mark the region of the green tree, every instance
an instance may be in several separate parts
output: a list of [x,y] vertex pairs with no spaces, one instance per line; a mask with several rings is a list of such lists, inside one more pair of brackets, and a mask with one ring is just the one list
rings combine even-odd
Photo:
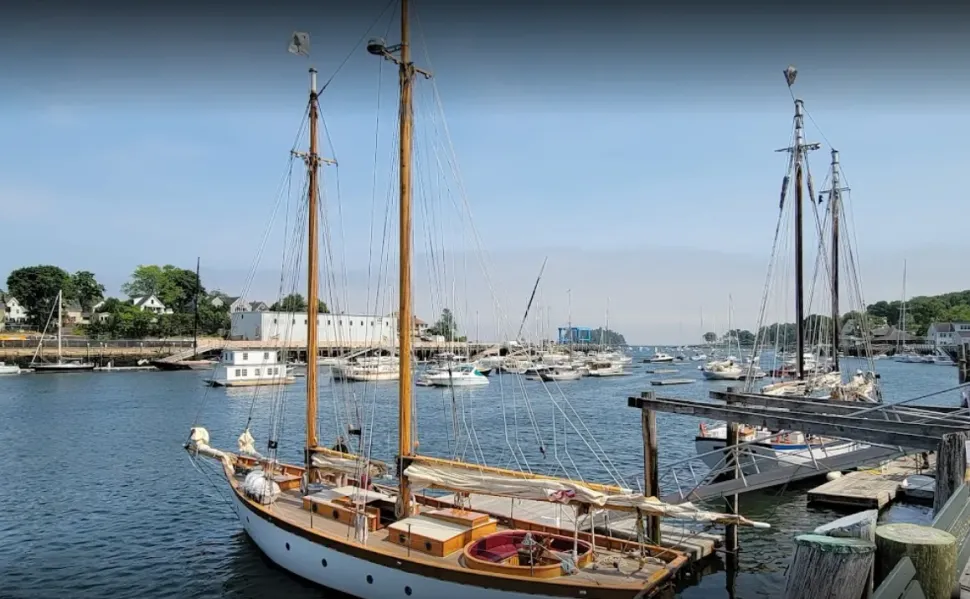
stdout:
[[611,330],[600,327],[591,331],[590,338],[594,344],[618,346],[627,344],[623,335]]
[[[192,306],[196,293],[197,277],[194,271],[177,267],[172,265],[139,265],[132,274],[129,281],[122,286],[122,291],[132,297],[150,295],[155,294],[160,301],[175,312],[188,312],[192,310]],[[199,296],[205,295],[204,288],[199,287]]]
[[706,332],[703,336],[703,340],[707,343],[712,343],[716,342],[718,337],[716,333],[712,332]]
[[322,300],[318,300],[318,310],[317,308],[318,313],[325,314],[329,313],[329,309],[326,303]]
[[271,311],[278,312],[301,312],[307,310],[307,303],[304,297],[300,293],[295,293],[286,296],[281,300],[274,303],[270,308]]
[[7,286],[9,294],[16,298],[27,311],[29,322],[36,327],[43,327],[55,303],[58,292],[62,292],[65,300],[76,299],[72,278],[67,272],[57,266],[47,265],[39,265],[17,269],[11,272],[7,279]]
[[428,329],[429,335],[438,335],[442,336],[447,340],[454,340],[458,335],[458,328],[456,324],[452,313],[449,308],[444,308],[438,320],[433,326]]
[[753,345],[755,341],[755,334],[747,330],[736,329],[728,332],[725,336],[732,341],[736,339],[739,344],[744,346]]
[[946,309],[939,316],[938,321],[947,322],[970,322],[970,304],[964,304],[960,305],[956,305]]
[[105,287],[97,281],[94,274],[88,271],[78,271],[71,277],[73,286],[75,290],[76,298],[84,310],[89,310],[97,303],[104,298]]

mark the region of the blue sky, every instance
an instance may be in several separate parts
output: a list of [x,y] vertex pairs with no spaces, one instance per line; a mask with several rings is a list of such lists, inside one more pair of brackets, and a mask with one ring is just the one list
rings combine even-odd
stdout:
[[[416,26],[415,61],[433,69],[476,233],[487,250],[491,285],[480,274],[478,247],[451,201],[462,202],[454,175],[437,200],[422,185],[416,198],[415,249],[428,248],[422,206],[441,211],[436,240],[459,263],[448,268],[462,274],[454,292],[467,331],[477,319],[485,333],[516,328],[543,256],[550,256],[541,291],[547,329],[567,319],[566,289],[571,289],[573,321],[598,326],[610,300],[610,324],[636,343],[693,341],[701,332],[700,311],[723,326],[731,293],[737,326],[755,327],[785,158],[773,150],[787,145],[793,108],[780,71],[791,62],[801,70],[795,87],[822,133],[808,120],[808,139],[824,143],[812,162],[819,181],[828,161],[828,140],[839,149],[849,182],[867,301],[899,297],[903,258],[909,259],[909,294],[934,293],[968,287],[960,259],[970,242],[962,229],[966,191],[960,180],[969,158],[970,119],[956,101],[965,91],[966,69],[947,58],[947,29],[935,41],[860,37],[850,53],[844,47],[801,44],[789,53],[770,35],[721,43],[707,31],[664,36],[644,30],[631,52],[628,40],[591,36],[563,46],[563,38],[512,30],[489,37],[473,19],[426,20]],[[373,12],[294,26],[292,19],[270,20],[239,39],[203,43],[205,28],[181,31],[181,48],[160,38],[114,50],[94,45],[89,36],[64,34],[57,48],[17,63],[1,78],[0,127],[7,143],[0,144],[0,275],[26,264],[49,263],[94,271],[114,295],[137,263],[172,263],[191,268],[200,255],[207,285],[236,293],[242,288],[278,194],[305,99],[307,61],[285,53],[286,36],[295,28],[310,30],[322,81],[331,75],[384,5],[372,2]],[[348,311],[367,311],[367,273],[372,227],[383,228],[395,123],[396,74],[385,64],[378,93],[379,61],[358,48],[322,97],[329,136],[328,151],[340,164],[323,172],[338,268],[349,276],[324,294],[345,294]],[[416,102],[417,178],[434,183],[433,151],[447,151],[430,84],[420,81]],[[271,234],[250,293],[258,299],[276,297],[284,236],[281,218]],[[416,288],[419,314],[429,320],[443,305],[452,305],[451,289],[432,291],[426,257],[418,257]],[[498,310],[513,324],[499,328]],[[5,52],[23,41],[6,39]]]

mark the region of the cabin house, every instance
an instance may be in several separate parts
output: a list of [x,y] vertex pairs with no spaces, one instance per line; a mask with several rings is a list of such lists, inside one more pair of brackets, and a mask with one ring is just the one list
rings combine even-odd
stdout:
[[932,344],[937,347],[955,346],[960,344],[962,339],[970,338],[970,323],[966,322],[949,322],[947,323],[933,323],[929,325],[926,336],[927,342]]
[[918,344],[923,342],[923,338],[906,332],[889,325],[873,328],[871,339],[871,344]]
[[280,352],[272,349],[247,349],[245,350],[224,350],[221,355],[219,364],[215,368],[213,377],[208,384],[215,386],[254,386],[287,384],[293,382],[294,378],[288,373],[286,364],[282,361]]
[[245,304],[246,309],[251,312],[264,312],[269,310],[269,306],[265,302],[259,301],[256,301]]
[[164,304],[158,299],[156,295],[152,294],[145,296],[138,296],[130,298],[130,302],[141,310],[144,311],[149,311],[156,314],[171,314],[174,312],[170,309],[166,308]]

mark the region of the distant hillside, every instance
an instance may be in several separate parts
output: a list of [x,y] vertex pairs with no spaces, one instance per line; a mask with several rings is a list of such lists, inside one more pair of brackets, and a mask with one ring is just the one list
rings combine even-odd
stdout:
[[[970,322],[970,290],[965,290],[946,293],[934,296],[920,296],[909,298],[906,303],[906,328],[908,332],[919,335],[924,335],[929,325],[934,322]],[[884,320],[886,324],[899,327],[903,308],[901,300],[889,301],[880,301],[866,307],[866,312],[875,320]]]

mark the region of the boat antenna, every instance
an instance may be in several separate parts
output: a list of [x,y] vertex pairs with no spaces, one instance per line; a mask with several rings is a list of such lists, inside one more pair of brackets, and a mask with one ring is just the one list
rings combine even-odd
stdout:
[[412,220],[411,158],[413,142],[412,133],[413,126],[412,91],[415,74],[419,73],[430,79],[431,73],[417,67],[411,62],[410,47],[409,0],[401,0],[401,39],[399,44],[389,47],[382,38],[371,39],[366,47],[370,54],[382,57],[398,65],[400,89],[399,110],[399,201],[400,208],[399,225],[399,296],[398,322],[399,332],[399,429],[398,466],[399,488],[396,515],[400,518],[408,518],[411,513],[411,488],[405,472],[415,448],[412,439],[412,367],[411,363],[413,322],[411,276]]
[[777,151],[791,153],[795,176],[795,206],[794,210],[795,226],[795,297],[796,353],[797,379],[804,380],[804,353],[805,341],[804,320],[803,211],[803,171],[808,151],[820,149],[820,143],[806,143],[804,137],[804,112],[803,101],[795,97],[792,88],[797,76],[797,69],[790,65],[783,72],[790,92],[794,100],[795,108],[794,124],[795,128],[795,144]]

